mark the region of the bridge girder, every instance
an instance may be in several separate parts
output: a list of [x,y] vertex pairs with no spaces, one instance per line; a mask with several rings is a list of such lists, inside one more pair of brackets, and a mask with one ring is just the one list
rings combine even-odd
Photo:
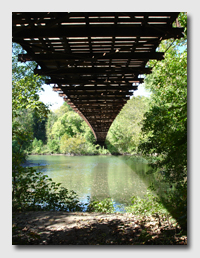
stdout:
[[33,60],[37,62],[38,66],[35,70],[36,74],[44,75],[52,78],[46,80],[46,84],[54,84],[53,90],[58,92],[61,97],[85,120],[90,127],[98,143],[103,146],[108,130],[115,118],[130,97],[137,88],[139,84],[143,82],[141,75],[151,73],[151,69],[147,64],[150,59],[162,60],[164,57],[164,52],[156,52],[156,50],[162,40],[172,38],[178,38],[182,37],[183,29],[172,26],[179,13],[175,12],[129,12],[125,13],[115,12],[90,12],[86,13],[74,12],[70,13],[60,12],[13,12],[12,28],[13,36],[13,42],[19,43],[27,53],[19,55],[19,61],[24,62]]

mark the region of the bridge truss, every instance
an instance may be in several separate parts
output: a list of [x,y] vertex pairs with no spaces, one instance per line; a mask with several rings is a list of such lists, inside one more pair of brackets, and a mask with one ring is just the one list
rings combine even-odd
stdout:
[[35,74],[44,75],[50,77],[46,81],[47,84],[54,85],[53,90],[57,92],[87,123],[93,132],[98,143],[103,145],[109,129],[112,123],[124,105],[133,93],[143,81],[142,75],[151,73],[151,68],[147,66],[150,59],[162,60],[164,57],[164,53],[156,51],[161,41],[170,38],[178,38],[182,37],[183,28],[177,27],[173,27],[172,25],[178,16],[178,12],[148,12],[140,13],[129,12],[125,13],[117,12],[112,13],[108,12],[90,12],[86,13],[78,12],[45,12],[13,12],[12,25],[13,42],[19,43],[27,53],[19,55],[18,60],[22,62],[31,61],[36,61],[38,65],[35,70]]

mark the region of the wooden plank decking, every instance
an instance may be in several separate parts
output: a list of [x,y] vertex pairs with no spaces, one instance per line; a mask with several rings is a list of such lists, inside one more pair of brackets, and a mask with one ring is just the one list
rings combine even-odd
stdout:
[[86,13],[78,12],[71,13],[59,12],[51,12],[47,13],[39,12],[13,12],[13,26],[12,30],[13,34],[13,42],[19,43],[27,53],[19,55],[19,61],[24,62],[32,60],[36,61],[38,66],[35,70],[35,74],[45,75],[52,79],[47,79],[46,83],[53,85],[53,90],[57,91],[62,98],[86,121],[92,130],[98,143],[102,144],[105,140],[108,131],[113,121],[124,105],[143,80],[142,75],[151,73],[151,68],[147,66],[150,59],[162,60],[164,57],[164,53],[156,51],[161,41],[165,39],[182,37],[183,29],[172,26],[179,13],[175,12],[144,12],[138,13],[130,12],[124,13],[112,12],[90,12]]

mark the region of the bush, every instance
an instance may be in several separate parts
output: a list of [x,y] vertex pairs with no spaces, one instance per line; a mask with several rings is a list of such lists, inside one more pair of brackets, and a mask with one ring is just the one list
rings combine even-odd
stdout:
[[135,214],[136,215],[152,215],[157,213],[162,214],[169,214],[165,208],[162,204],[160,199],[149,191],[147,191],[146,195],[142,198],[134,196],[131,199],[132,205],[131,205],[128,207],[126,207],[127,212],[130,212]]
[[52,179],[33,168],[29,167],[24,167],[19,166],[14,168],[12,182],[13,180],[12,191],[13,211],[41,210],[49,210],[53,211],[57,210],[64,211],[80,211],[83,209],[81,204],[79,202],[77,194],[73,191],[67,191],[69,190],[61,186],[61,184],[53,182]]
[[97,199],[91,201],[90,199],[89,204],[87,208],[87,212],[95,212],[110,213],[114,213],[114,209],[113,202],[110,198],[107,198],[105,199],[101,201],[100,201]]

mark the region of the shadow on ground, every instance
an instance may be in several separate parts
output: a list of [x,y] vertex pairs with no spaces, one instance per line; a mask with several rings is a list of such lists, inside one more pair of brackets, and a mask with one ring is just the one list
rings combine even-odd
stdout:
[[141,218],[137,217],[132,214],[109,214],[95,213],[65,212],[47,212],[42,211],[38,212],[13,213],[13,245],[187,245],[187,237],[183,235],[180,228],[178,228],[169,221],[158,217],[145,217]]

